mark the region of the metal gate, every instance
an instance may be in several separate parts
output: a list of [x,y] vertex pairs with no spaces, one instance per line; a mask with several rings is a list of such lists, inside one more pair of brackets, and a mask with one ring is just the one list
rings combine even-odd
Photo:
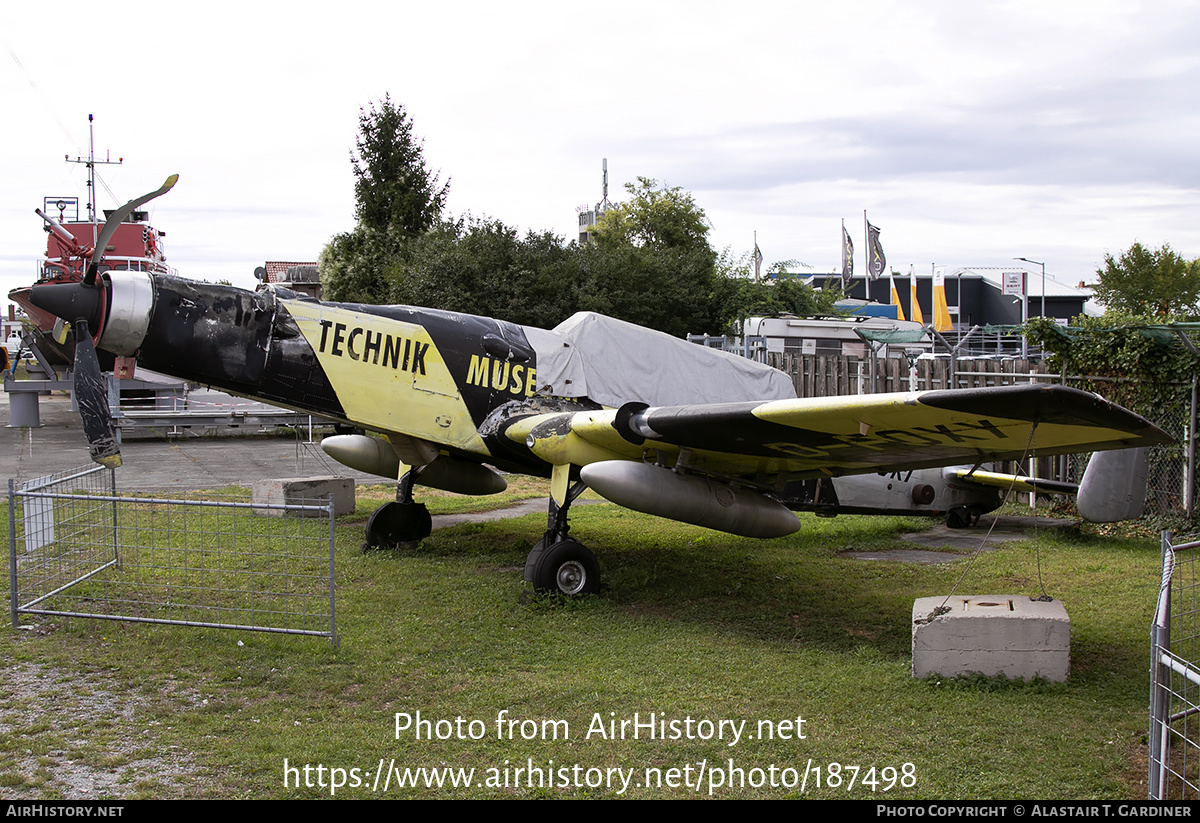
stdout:
[[1152,800],[1200,799],[1200,668],[1200,605],[1196,572],[1196,556],[1200,541],[1172,545],[1170,532],[1162,532],[1162,580],[1152,628],[1148,797]]
[[334,641],[333,500],[277,504],[254,503],[244,495],[217,495],[209,492],[163,498],[117,495],[115,471],[91,465],[19,484],[9,480],[10,619],[17,626],[20,615],[52,615],[321,636]]

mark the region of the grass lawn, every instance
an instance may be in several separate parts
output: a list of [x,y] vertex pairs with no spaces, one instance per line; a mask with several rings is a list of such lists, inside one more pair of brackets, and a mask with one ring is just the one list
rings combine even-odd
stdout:
[[[602,505],[574,508],[571,534],[596,552],[607,585],[600,595],[572,603],[527,597],[522,576],[525,555],[545,527],[545,514],[438,530],[413,552],[359,552],[366,515],[392,491],[362,492],[358,512],[339,520],[336,530],[338,648],[320,640],[243,632],[62,619],[22,619],[22,628],[0,630],[0,798],[205,797],[486,797],[1145,798],[1149,621],[1160,578],[1157,539],[1070,533],[982,553],[960,584],[966,559],[932,566],[848,559],[845,551],[909,548],[898,536],[928,525],[915,519],[802,516],[803,529],[791,537],[765,541],[739,538]],[[1071,617],[1072,671],[1067,684],[1015,683],[984,679],[916,681],[910,677],[910,616],[914,598],[951,593],[1038,595],[1043,587],[1064,602]],[[434,514],[478,505],[423,491]],[[545,494],[543,481],[520,481],[506,501]],[[450,785],[469,772],[470,786]],[[421,785],[397,786],[406,775]]]

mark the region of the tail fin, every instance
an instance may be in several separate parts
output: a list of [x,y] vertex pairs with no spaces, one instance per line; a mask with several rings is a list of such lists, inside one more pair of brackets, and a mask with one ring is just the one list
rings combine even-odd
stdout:
[[1111,522],[1138,518],[1143,512],[1147,495],[1148,473],[1148,448],[1138,448],[1095,452],[1090,459],[1080,485],[1077,500],[1078,511],[1087,520],[1093,522]]

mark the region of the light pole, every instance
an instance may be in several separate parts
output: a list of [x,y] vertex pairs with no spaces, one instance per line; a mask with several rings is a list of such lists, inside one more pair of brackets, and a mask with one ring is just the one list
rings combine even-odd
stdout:
[[1015,258],[1015,260],[1027,262],[1041,267],[1041,284],[1042,288],[1041,299],[1041,316],[1045,318],[1045,263],[1036,261],[1023,257]]
[[[1013,259],[1041,266],[1041,310],[1040,314],[1043,319],[1046,315],[1045,310],[1045,263],[1036,261],[1023,257],[1018,257]],[[1036,466],[1034,458],[1031,457],[1029,463],[1029,471],[1030,477],[1036,477]],[[1030,493],[1029,500],[1031,508],[1036,506],[1036,493]]]

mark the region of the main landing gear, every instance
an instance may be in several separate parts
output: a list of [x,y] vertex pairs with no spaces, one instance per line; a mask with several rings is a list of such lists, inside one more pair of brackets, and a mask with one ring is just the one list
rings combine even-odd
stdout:
[[411,470],[404,473],[397,485],[396,500],[383,504],[372,514],[367,523],[364,550],[376,548],[387,549],[419,542],[431,534],[432,520],[426,506],[413,500],[412,487],[416,472]]
[[951,529],[963,529],[973,527],[978,521],[981,515],[964,506],[960,506],[950,509],[947,513],[947,526]]
[[[599,564],[590,550],[569,536],[568,510],[571,504],[588,487],[580,480],[568,487],[567,474],[569,467],[556,468],[549,505],[547,530],[527,556],[523,577],[536,591],[572,597],[597,593],[600,587]],[[397,485],[396,500],[383,504],[372,514],[367,523],[364,550],[412,545],[429,536],[432,529],[432,521],[426,506],[413,500],[412,486],[419,470],[410,469],[402,473]]]
[[599,565],[593,553],[580,543],[568,537],[569,526],[567,517],[569,506],[587,488],[583,482],[578,481],[570,487],[560,505],[553,494],[550,499],[547,531],[527,556],[523,578],[534,586],[535,591],[572,597],[597,593],[600,587]]

